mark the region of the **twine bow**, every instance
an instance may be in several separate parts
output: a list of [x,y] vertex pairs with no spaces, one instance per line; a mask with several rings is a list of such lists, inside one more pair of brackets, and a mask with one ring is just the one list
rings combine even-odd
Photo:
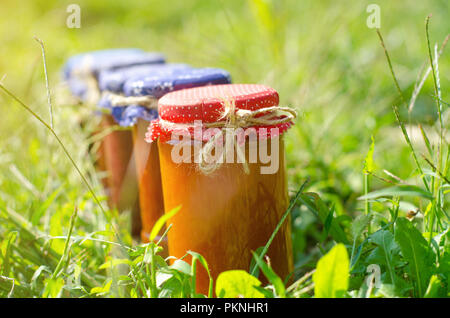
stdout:
[[[228,134],[226,134],[227,129],[232,128],[244,128],[252,126],[271,126],[280,124],[290,122],[296,118],[297,114],[294,109],[287,107],[281,107],[275,106],[257,109],[253,111],[241,109],[236,110],[235,101],[228,99],[224,101],[224,112],[217,122],[209,123],[202,125],[207,128],[221,128],[219,132],[214,135],[210,140],[203,145],[198,154],[199,169],[206,174],[210,174],[219,168],[225,160],[226,155],[232,148],[236,149],[236,153],[239,161],[242,163],[245,174],[249,174],[249,167],[245,157],[245,152],[242,150],[233,134],[231,142],[227,142],[226,138]],[[211,151],[220,137],[225,146],[221,154],[219,154],[218,159],[213,158]]]

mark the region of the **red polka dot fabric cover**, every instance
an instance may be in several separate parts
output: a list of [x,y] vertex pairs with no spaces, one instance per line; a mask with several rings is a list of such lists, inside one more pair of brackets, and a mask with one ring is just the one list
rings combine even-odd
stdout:
[[[224,111],[224,99],[233,100],[237,109],[243,109],[252,111],[267,107],[278,106],[279,100],[279,95],[275,90],[267,86],[258,84],[226,84],[222,85],[214,85],[181,90],[169,93],[163,96],[158,103],[158,107],[160,119],[155,120],[150,123],[146,137],[146,142],[152,142],[159,138],[163,142],[169,141],[174,133],[181,135],[187,133],[195,140],[208,141],[215,133],[204,133],[207,128],[203,128],[201,137],[194,134],[194,121],[201,121],[204,123],[210,123],[227,120],[221,118]],[[257,126],[244,128],[244,130],[254,127],[259,138],[272,138],[283,133],[293,125],[292,121],[285,123],[272,126]],[[270,131],[272,127],[278,129]],[[171,123],[167,126],[165,123]]]

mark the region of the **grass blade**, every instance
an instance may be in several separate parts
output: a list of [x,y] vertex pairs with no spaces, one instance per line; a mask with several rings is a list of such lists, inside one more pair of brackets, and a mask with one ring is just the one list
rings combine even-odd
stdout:
[[357,199],[362,200],[369,200],[376,199],[381,197],[390,196],[405,196],[422,197],[429,200],[433,200],[432,194],[428,191],[424,190],[419,187],[412,185],[397,185],[368,193],[367,195],[362,196]]
[[[288,208],[284,214],[283,215],[276,227],[268,241],[264,247],[260,255],[260,258],[263,258],[267,252],[273,240],[280,229],[285,220],[295,205],[298,199],[309,180],[306,180],[302,185],[291,202]],[[255,264],[250,272],[251,275],[255,275],[257,268],[257,264]]]
[[394,72],[390,57],[387,49],[386,48],[383,38],[379,29],[376,30],[376,31],[380,40],[380,42],[384,50],[385,55],[389,66],[390,71],[399,95],[403,104],[406,106],[406,101],[403,95],[403,93],[400,87],[397,79]]
[[51,94],[49,84],[47,68],[46,62],[46,58],[44,44],[42,40],[36,37],[33,38],[39,43],[41,47],[43,63],[45,78],[47,96],[49,108],[50,118],[50,126],[53,130],[54,127],[53,118],[53,110],[51,98]]

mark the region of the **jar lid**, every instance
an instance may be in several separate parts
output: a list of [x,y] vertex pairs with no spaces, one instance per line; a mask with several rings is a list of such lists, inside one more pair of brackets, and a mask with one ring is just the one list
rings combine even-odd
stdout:
[[63,75],[65,79],[69,79],[75,74],[91,74],[96,75],[103,70],[108,70],[136,65],[149,64],[158,64],[165,63],[165,57],[162,53],[148,52],[134,48],[123,48],[119,49],[111,49],[88,52],[76,55],[68,59],[63,69]]
[[110,49],[83,53],[70,57],[63,68],[63,77],[66,81],[72,94],[78,97],[83,101],[90,100],[92,96],[97,98],[98,94],[97,80],[99,72],[106,70],[112,70],[137,65],[160,64],[165,63],[165,56],[159,53],[148,52],[138,49]]
[[122,93],[124,83],[131,78],[147,76],[154,74],[170,74],[180,69],[186,69],[192,67],[187,64],[170,63],[168,64],[160,64],[142,65],[134,66],[112,70],[105,70],[100,72],[98,78],[98,83],[100,91],[109,91],[115,93]]
[[[149,76],[152,74],[170,74],[180,69],[192,68],[188,64],[174,63],[168,64],[141,65],[112,70],[101,71],[98,76],[98,80],[100,91],[105,92],[111,92],[117,94],[123,93],[123,85],[128,79],[141,76]],[[111,114],[117,123],[121,126],[133,126],[139,117],[147,121],[150,121],[158,118],[158,113],[156,109],[150,109],[136,105],[131,105],[115,107],[112,106],[110,98],[108,94],[103,94],[98,103],[99,107],[111,110]]]
[[[234,112],[241,110],[252,112],[262,110],[261,114],[254,114],[254,118],[262,118],[265,114],[265,109],[269,112],[274,113],[274,110],[278,109],[279,97],[278,93],[274,89],[264,85],[254,84],[230,84],[226,85],[218,85],[181,90],[167,94],[159,100],[158,105],[160,121],[153,121],[149,127],[146,137],[147,142],[151,142],[159,138],[163,141],[167,141],[171,139],[172,132],[176,132],[180,135],[180,130],[188,131],[190,135],[196,139],[201,139],[194,135],[194,130],[193,125],[195,121],[201,121],[203,125],[203,130],[208,129],[208,124],[220,122],[224,123],[228,119],[224,117],[225,109],[225,101],[232,101],[234,104]],[[246,130],[251,127],[256,129],[257,134],[261,138],[274,137],[283,133],[292,125],[292,121],[282,113],[271,116],[271,121],[264,123],[257,123],[242,127]],[[201,140],[205,141],[212,137],[202,133]],[[179,130],[176,124],[181,124]],[[287,118],[289,120],[277,120]],[[273,130],[270,128],[278,128]]]
[[194,120],[200,120],[207,123],[218,121],[222,115],[224,110],[224,99],[229,99],[234,101],[237,109],[256,110],[256,109],[278,105],[279,101],[279,95],[275,90],[267,86],[256,84],[230,84],[228,85],[219,85],[189,89],[168,94],[159,100],[158,106],[161,119],[175,123],[193,123]]
[[226,70],[215,68],[187,68],[177,70],[170,74],[153,74],[149,76],[139,76],[129,80],[125,83],[123,91],[125,96],[152,96],[156,98],[159,98],[170,92],[188,88],[203,86],[208,85],[227,84],[231,82],[230,74]]
[[140,118],[144,120],[149,122],[158,118],[158,111],[155,109],[149,109],[142,106],[133,105],[126,107],[112,107],[111,114],[115,120],[120,126],[127,127],[135,125],[138,119]]
[[[187,86],[188,87],[204,85],[211,85],[215,83],[229,83],[230,79],[229,73],[221,69],[205,68],[193,68],[185,64],[166,64],[152,67],[128,68],[121,69],[114,72],[107,72],[113,76],[102,75],[106,72],[101,72],[99,78],[99,83],[105,87],[111,84],[122,87],[121,93],[126,96],[146,96],[157,99],[163,95],[168,91],[181,89]],[[141,118],[148,121],[158,118],[158,113],[156,109],[151,109],[133,104],[122,106],[113,107],[111,104],[111,94],[104,94],[97,105],[103,108],[109,108],[117,123],[122,126],[130,126],[135,124],[138,118]],[[111,81],[106,80],[111,79]]]

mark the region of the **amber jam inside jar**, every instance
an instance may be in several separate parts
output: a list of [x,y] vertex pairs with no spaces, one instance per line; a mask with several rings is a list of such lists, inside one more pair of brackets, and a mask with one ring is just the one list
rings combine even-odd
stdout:
[[[270,135],[265,139],[268,155],[278,155],[278,168],[272,173],[261,173],[263,167],[267,167],[267,162],[259,158],[255,161],[250,160],[250,152],[259,153],[261,139],[248,140],[243,149],[247,170],[238,162],[226,162],[217,167],[212,173],[205,173],[195,160],[195,148],[199,141],[193,136],[188,148],[183,148],[180,154],[184,157],[183,151],[189,151],[185,158],[191,156],[190,160],[176,161],[173,157],[177,143],[167,137],[174,126],[173,121],[181,121],[181,125],[186,123],[188,117],[211,121],[221,120],[222,108],[221,97],[236,99],[236,107],[251,110],[278,105],[278,94],[274,90],[262,85],[246,85],[232,84],[200,88],[196,88],[168,94],[159,100],[160,121],[149,126],[148,141],[158,139],[158,144],[165,213],[181,205],[180,211],[167,222],[173,225],[168,233],[169,254],[178,258],[184,257],[189,250],[200,253],[208,263],[214,281],[221,272],[233,269],[249,270],[252,258],[252,251],[265,246],[288,207],[289,202],[286,179],[283,136]],[[272,268],[284,280],[293,270],[293,260],[290,221],[289,216],[282,225],[271,244],[267,252]],[[196,288],[198,293],[207,294],[209,286],[209,277],[201,265],[197,265],[197,275]],[[164,129],[164,121],[172,120],[168,128]],[[204,147],[208,140],[201,139],[200,144]],[[272,144],[277,145],[272,151]],[[185,260],[190,261],[189,255]]]
[[[131,130],[114,130],[117,124],[111,114],[103,114],[102,117],[100,133],[106,134],[102,139],[99,149],[98,168],[103,169],[107,174],[103,181],[106,186],[106,190],[108,195],[108,204],[113,208],[117,208],[121,211],[126,209],[131,210],[136,209],[137,198],[136,171],[132,158],[133,152],[133,142]],[[136,226],[135,222],[132,223]]]
[[[133,127],[134,154],[136,163],[137,177],[139,185],[139,192],[140,210],[142,223],[141,238],[143,242],[148,242],[150,233],[155,223],[164,213],[164,205],[161,184],[161,180],[159,160],[157,144],[145,142],[145,135],[148,125],[148,121],[138,118],[137,122]],[[167,239],[162,241],[164,251],[167,251]]]
[[[260,174],[261,163],[249,164],[249,174],[245,174],[240,164],[225,164],[211,175],[206,175],[200,171],[196,163],[174,163],[171,156],[173,145],[162,142],[158,142],[165,207],[167,213],[181,204],[181,210],[168,222],[174,224],[168,233],[169,247],[169,254],[178,258],[184,256],[189,249],[204,256],[210,267],[211,273],[214,280],[223,270],[240,269],[248,270],[252,257],[251,252],[265,245],[289,204],[283,154],[284,148],[282,140],[280,146],[280,168],[276,174]],[[293,262],[290,223],[287,219],[271,244],[268,253],[272,267],[280,277],[285,278],[293,269]],[[198,266],[197,291],[204,294],[208,293],[209,279],[204,269]]]

